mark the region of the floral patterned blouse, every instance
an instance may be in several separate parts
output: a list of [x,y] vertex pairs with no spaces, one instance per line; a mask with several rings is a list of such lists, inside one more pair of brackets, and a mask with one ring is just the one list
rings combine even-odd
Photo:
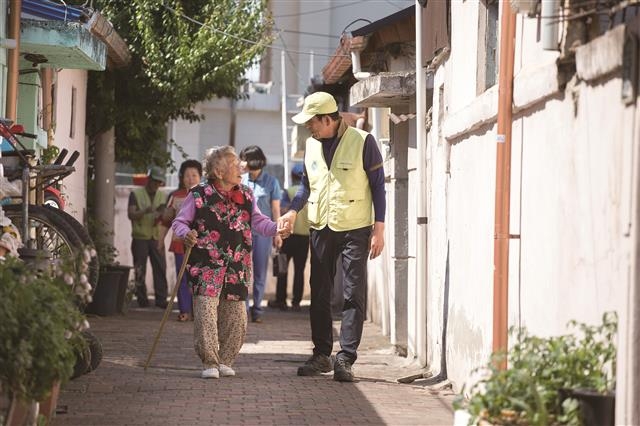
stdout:
[[203,183],[193,188],[183,204],[172,226],[175,234],[182,239],[192,228],[198,232],[197,241],[191,252],[187,265],[186,273],[194,295],[214,297],[221,296],[228,300],[246,300],[252,274],[251,254],[252,244],[251,230],[253,224],[255,232],[272,237],[276,232],[276,224],[260,212],[256,205],[252,192],[248,187],[241,185],[227,192],[218,190],[210,183]]

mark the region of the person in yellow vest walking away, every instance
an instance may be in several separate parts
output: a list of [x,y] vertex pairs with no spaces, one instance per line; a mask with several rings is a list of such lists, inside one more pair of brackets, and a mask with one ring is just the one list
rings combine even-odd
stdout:
[[[293,257],[294,269],[293,288],[292,292],[291,309],[296,312],[300,311],[300,303],[302,299],[304,291],[304,273],[309,251],[309,225],[307,217],[307,209],[306,206],[298,212],[291,236],[284,240],[279,252],[286,254],[287,266]],[[289,209],[291,201],[295,196],[301,184],[304,169],[302,163],[298,163],[293,166],[291,171],[292,185],[284,191],[280,206],[282,214]],[[286,271],[277,277],[276,296],[275,300],[270,300],[268,304],[270,307],[282,310],[288,310],[287,299],[288,272]]]
[[165,231],[162,225],[162,216],[167,200],[167,195],[158,189],[165,183],[165,174],[163,169],[155,166],[149,169],[146,185],[142,188],[138,188],[132,191],[129,197],[128,208],[128,216],[132,224],[132,242],[131,247],[135,272],[136,292],[137,303],[141,308],[149,305],[145,281],[147,261],[148,258],[152,265],[156,306],[164,309],[167,305],[167,297],[166,260],[164,246]]
[[[314,354],[297,371],[298,376],[312,376],[333,370],[335,381],[350,382],[354,379],[352,367],[357,358],[357,350],[361,340],[365,315],[367,278],[367,259],[379,256],[384,247],[384,222],[386,203],[384,180],[383,159],[374,137],[365,131],[350,126],[339,116],[337,104],[333,96],[325,92],[316,92],[306,97],[302,111],[292,118],[295,123],[304,124],[311,134],[306,143],[302,185],[292,201],[290,210],[279,219],[279,226],[294,225],[298,212],[306,205],[308,209],[311,253],[311,299],[310,318]],[[331,299],[337,260],[340,255],[341,261],[344,300],[340,333],[340,347],[333,367],[330,360],[333,342]]]

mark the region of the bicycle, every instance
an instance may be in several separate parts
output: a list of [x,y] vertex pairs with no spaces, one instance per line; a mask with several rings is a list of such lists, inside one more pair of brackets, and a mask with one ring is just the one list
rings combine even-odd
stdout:
[[[8,141],[13,151],[4,152],[0,161],[5,171],[4,175],[8,181],[19,179],[22,185],[20,195],[11,197],[8,204],[2,199],[2,209],[6,217],[10,219],[20,232],[25,247],[18,251],[23,258],[33,258],[35,254],[53,257],[78,256],[85,247],[94,247],[93,242],[83,225],[66,212],[45,203],[46,189],[53,186],[75,171],[73,165],[79,155],[78,150],[73,153],[64,165],[63,163],[68,151],[64,148],[52,164],[35,164],[35,152],[26,148],[16,136],[36,138],[36,135],[25,133],[22,126],[12,125],[10,120],[0,118],[0,135]],[[72,379],[94,370],[102,359],[102,348],[96,337],[86,329],[83,334],[88,346],[83,352],[77,354],[77,360]],[[89,264],[88,278],[93,295],[97,284],[99,272],[99,262],[97,257],[93,257]],[[78,302],[78,308],[82,311],[85,307]],[[29,201],[33,193],[34,205]]]
[[[9,205],[5,199],[2,207],[6,216],[18,227],[26,250],[44,250],[54,258],[75,254],[84,246],[93,247],[93,243],[84,226],[66,212],[44,204],[46,188],[54,185],[76,170],[73,166],[79,155],[76,150],[64,165],[63,163],[68,151],[64,148],[52,164],[32,164],[35,160],[34,150],[27,150],[16,135],[35,138],[36,136],[24,132],[21,126],[11,126],[9,120],[0,118],[0,135],[9,141],[13,151],[4,152],[1,161],[5,170],[5,177],[10,181],[19,179],[22,185],[20,196],[11,197]],[[98,259],[94,257],[89,266],[89,280],[93,290],[97,282],[99,271]],[[29,199],[32,193],[35,203],[24,202]]]

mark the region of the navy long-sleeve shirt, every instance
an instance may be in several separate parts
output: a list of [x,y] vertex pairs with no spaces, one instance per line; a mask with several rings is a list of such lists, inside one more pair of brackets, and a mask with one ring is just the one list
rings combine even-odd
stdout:
[[[372,195],[374,210],[375,222],[384,222],[386,207],[386,199],[384,183],[384,178],[383,159],[374,137],[370,133],[366,137],[363,148],[363,168],[367,175]],[[302,183],[291,203],[291,210],[300,211],[307,202],[310,192],[309,182],[305,167],[304,173],[302,177]],[[337,136],[329,139],[319,139],[323,147],[323,153],[329,169],[340,139]]]

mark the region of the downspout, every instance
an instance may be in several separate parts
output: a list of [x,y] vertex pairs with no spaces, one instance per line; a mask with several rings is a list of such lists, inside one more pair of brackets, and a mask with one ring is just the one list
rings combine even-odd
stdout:
[[350,52],[351,56],[352,68],[352,72],[355,78],[360,81],[371,76],[371,73],[367,72],[364,72],[361,70],[360,51],[355,51],[353,50]]
[[418,187],[416,204],[417,214],[416,263],[417,267],[416,294],[416,352],[419,356],[419,360],[422,365],[427,365],[427,331],[427,304],[426,300],[428,275],[427,270],[427,203],[426,196],[428,189],[426,185],[426,157],[427,135],[425,122],[426,118],[426,72],[423,66],[424,55],[422,41],[423,24],[422,19],[422,5],[416,0],[415,5],[415,15],[416,39],[415,43],[416,55],[416,127],[417,175]]
[[9,49],[8,60],[6,107],[5,116],[9,119],[15,122],[17,118],[17,100],[19,73],[20,43],[20,21],[22,0],[11,0],[10,4],[9,27],[8,39],[15,40],[15,47]]
[[[506,351],[508,344],[508,271],[510,230],[509,226],[510,214],[510,191],[512,120],[513,86],[515,43],[516,15],[511,9],[510,2],[504,1],[502,5],[500,40],[500,52],[497,127],[496,177],[495,208],[494,263],[493,322],[493,351]],[[507,359],[503,359],[499,364],[499,368],[506,368]]]
[[541,32],[542,48],[546,50],[558,50],[558,30],[559,24],[558,13],[560,5],[560,0],[546,0],[541,2]]

